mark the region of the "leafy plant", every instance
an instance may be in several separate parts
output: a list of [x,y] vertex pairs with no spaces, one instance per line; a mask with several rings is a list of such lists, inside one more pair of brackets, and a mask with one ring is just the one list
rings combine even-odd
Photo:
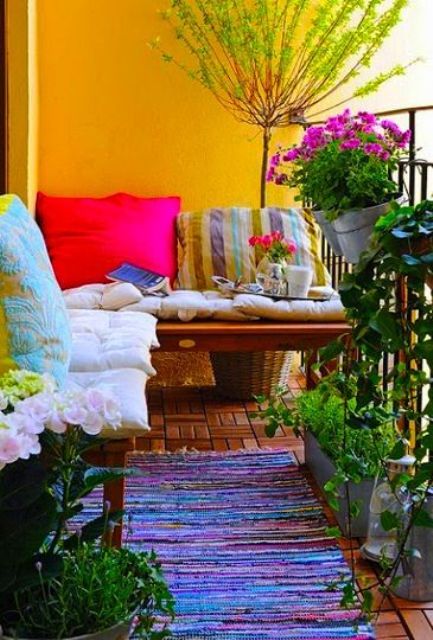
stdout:
[[323,382],[318,388],[304,392],[297,397],[293,406],[288,406],[284,400],[285,390],[281,390],[273,397],[262,404],[257,415],[265,421],[266,434],[270,437],[274,437],[278,429],[283,426],[292,426],[299,436],[304,428],[315,435],[321,448],[334,463],[339,470],[351,471],[352,479],[359,481],[365,478],[373,478],[382,470],[382,462],[392,450],[397,440],[397,433],[392,424],[385,424],[374,432],[358,429],[345,431],[344,405],[340,396],[333,389],[333,383],[328,380]]
[[334,219],[349,209],[360,209],[389,201],[396,195],[397,186],[389,176],[396,168],[398,159],[407,148],[410,138],[411,131],[403,131],[391,120],[380,120],[373,114],[361,112],[353,116],[347,109],[342,114],[329,118],[324,126],[309,127],[306,131],[301,144],[287,150],[281,149],[272,157],[268,174],[268,179],[280,185],[286,185],[299,189],[299,194],[295,199],[305,202],[312,202],[318,209],[323,210],[329,220]]
[[[433,282],[433,201],[425,201],[414,207],[394,207],[388,215],[379,219],[369,248],[351,274],[346,274],[340,287],[341,298],[352,326],[352,333],[327,347],[321,353],[322,363],[341,355],[342,359],[338,374],[328,381],[344,401],[347,432],[363,430],[374,434],[385,425],[392,424],[399,430],[400,437],[388,457],[399,460],[406,452],[407,443],[411,444],[412,453],[415,459],[411,474],[401,472],[390,480],[390,486],[402,508],[397,512],[384,511],[381,515],[381,525],[387,531],[395,530],[399,553],[392,559],[382,557],[382,572],[379,578],[379,587],[384,597],[401,579],[397,572],[406,559],[420,553],[415,549],[411,549],[409,542],[413,526],[433,527],[433,520],[424,507],[433,483],[433,465],[429,455],[433,447],[433,391],[430,374],[433,366],[433,303],[425,285]],[[358,594],[363,597],[365,610],[371,612],[371,584],[360,588]],[[381,368],[383,355],[387,353],[392,364],[388,372],[384,373]],[[353,595],[358,591],[354,578],[346,587]],[[386,474],[386,461],[383,459],[383,469]]]
[[[271,399],[268,407],[263,407],[261,414],[267,422],[267,433],[272,436],[281,423],[298,427],[305,422],[316,427],[321,443],[336,463],[336,476],[328,483],[327,490],[336,500],[340,498],[342,487],[344,499],[349,501],[348,480],[358,481],[364,474],[370,459],[388,481],[395,498],[393,510],[384,510],[380,515],[381,526],[386,531],[394,531],[398,550],[392,559],[383,552],[378,580],[357,575],[353,546],[351,550],[352,570],[350,578],[329,585],[330,589],[342,590],[342,606],[352,606],[359,598],[365,613],[372,616],[373,590],[377,588],[382,598],[376,611],[379,612],[387,594],[400,583],[406,560],[420,555],[419,550],[410,547],[410,535],[414,526],[433,528],[433,520],[424,507],[433,483],[433,463],[430,458],[433,447],[433,392],[431,373],[433,365],[433,301],[426,285],[433,288],[433,201],[425,201],[414,207],[402,207],[394,204],[388,214],[377,221],[370,246],[352,272],[346,274],[340,287],[341,298],[351,325],[351,332],[321,349],[318,371],[331,362],[337,365],[336,371],[323,379],[317,392],[303,394],[294,409],[290,409],[277,397]],[[404,471],[389,476],[388,460],[400,460],[407,452],[408,443],[415,460],[411,473]],[[345,455],[355,443],[365,447],[366,457],[359,449],[355,457]],[[390,370],[381,368],[384,354],[389,358]],[[349,519],[355,516],[358,506],[349,504]],[[334,432],[341,432],[342,441],[334,440]],[[331,535],[338,536],[339,531],[330,531]]]
[[[39,385],[34,375],[24,371],[18,376],[14,373],[7,377],[3,393],[5,413],[0,413],[0,480],[0,624],[3,611],[17,590],[38,583],[40,576],[36,570],[36,563],[42,562],[42,576],[48,579],[61,570],[63,552],[77,545],[78,537],[68,530],[68,521],[83,510],[83,499],[99,485],[136,472],[132,469],[114,469],[93,467],[82,458],[90,447],[103,443],[97,436],[105,425],[114,429],[119,425],[120,416],[117,402],[107,391],[88,389],[82,392],[55,392],[41,376],[39,381],[44,390],[38,393]],[[113,525],[123,516],[121,511],[109,511],[110,506],[106,504],[104,514],[101,507],[101,515],[88,522],[81,532],[81,540],[94,540],[101,536],[108,525]]]
[[123,623],[134,628],[134,637],[149,640],[162,640],[170,635],[167,626],[174,615],[174,602],[164,579],[161,568],[154,553],[134,552],[125,548],[99,547],[88,544],[79,544],[75,550],[64,555],[61,573],[56,577],[47,581],[42,576],[42,562],[37,563],[40,579],[38,584],[16,592],[13,606],[7,616],[10,621],[5,630],[10,635],[28,638],[61,638],[79,636],[104,630]]
[[[313,3],[306,0],[171,0],[168,9],[161,12],[161,17],[171,25],[176,38],[183,46],[188,57],[179,59],[163,49],[158,37],[150,45],[160,51],[165,61],[172,62],[211,92],[224,108],[232,112],[238,120],[260,127],[263,137],[263,148],[260,189],[261,193],[261,206],[265,206],[266,180],[269,146],[273,129],[305,121],[305,113],[314,109],[323,101],[357,77],[362,69],[371,67],[374,57],[399,20],[408,0],[320,0]],[[346,97],[364,96],[375,91],[390,78],[404,73],[405,67],[398,65],[378,75],[353,91]]]

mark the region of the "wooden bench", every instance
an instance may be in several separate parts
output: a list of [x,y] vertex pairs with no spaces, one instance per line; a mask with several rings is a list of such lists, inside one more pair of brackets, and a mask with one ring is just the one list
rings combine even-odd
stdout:
[[[312,388],[316,381],[311,367],[317,360],[318,349],[351,330],[347,322],[325,322],[286,323],[263,321],[239,322],[224,322],[200,321],[187,323],[168,321],[160,321],[157,326],[157,331],[161,352],[191,351],[200,352],[269,351],[306,351],[306,368],[307,388]],[[127,453],[136,450],[140,450],[140,437],[122,440],[112,441],[90,454],[89,459],[96,464],[107,466],[125,466]],[[107,484],[104,488],[104,499],[109,501],[112,509],[122,509],[124,502],[124,480]],[[121,545],[121,527],[117,527],[113,537],[113,544]]]

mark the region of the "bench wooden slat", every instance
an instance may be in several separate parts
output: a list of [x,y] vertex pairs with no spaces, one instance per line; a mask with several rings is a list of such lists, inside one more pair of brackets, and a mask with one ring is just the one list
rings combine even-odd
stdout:
[[217,352],[226,351],[306,350],[319,348],[350,330],[349,324],[343,322],[312,323],[304,322],[285,323],[259,321],[243,322],[229,322],[201,321],[184,323],[180,322],[160,321],[157,326],[157,334],[161,347],[161,351],[213,351]]

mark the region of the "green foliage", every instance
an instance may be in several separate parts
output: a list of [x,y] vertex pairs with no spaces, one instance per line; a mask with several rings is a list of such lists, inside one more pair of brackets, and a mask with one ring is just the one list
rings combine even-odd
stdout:
[[[313,4],[308,0],[209,0],[171,0],[169,8],[161,13],[161,17],[170,24],[177,39],[185,49],[186,57],[179,60],[162,49],[158,37],[150,45],[160,50],[166,61],[173,61],[189,75],[215,94],[218,100],[241,120],[264,128],[286,126],[293,118],[316,105],[338,89],[357,77],[362,69],[370,67],[375,55],[399,20],[408,0],[321,0]],[[356,89],[356,95],[365,95],[374,91],[391,77],[400,74],[405,70],[399,65],[379,75]]]
[[[77,535],[68,531],[68,521],[82,510],[84,497],[101,484],[135,473],[134,469],[115,469],[94,467],[83,460],[82,455],[91,445],[96,446],[100,441],[79,431],[70,430],[64,435],[58,435],[47,431],[42,435],[44,458],[33,456],[28,460],[19,460],[0,471],[0,624],[3,608],[7,605],[16,589],[40,581],[34,564],[44,557],[42,576],[48,576],[60,568],[62,554],[65,549],[73,549],[77,544]],[[88,522],[82,530],[82,540],[92,541],[99,538],[121,518],[123,513],[119,511],[109,511],[110,505],[101,505],[101,514]]]
[[[16,592],[13,610],[9,612],[8,633],[27,638],[62,638],[82,635],[108,629],[120,623],[130,624],[135,616],[137,624],[134,637],[149,640],[159,640],[169,636],[167,622],[173,618],[174,602],[167,587],[159,564],[154,553],[134,552],[127,549],[99,548],[81,543],[74,553],[65,553],[61,570],[57,577],[47,581],[41,579],[37,585]],[[166,621],[158,624],[156,619],[162,616]],[[40,572],[43,568],[42,561],[38,566]]]
[[[268,437],[273,437],[280,426],[294,426],[298,432],[304,427],[315,435],[321,448],[343,473],[343,477],[336,480],[335,487],[328,487],[328,493],[336,492],[343,481],[349,478],[357,482],[364,478],[373,478],[380,471],[383,460],[393,448],[397,437],[393,425],[388,422],[375,429],[346,429],[344,406],[341,397],[328,381],[316,389],[304,392],[297,398],[293,407],[287,406],[282,397],[283,391],[269,400],[262,398],[261,409],[257,415],[265,421],[265,430]],[[328,348],[327,354],[340,352],[340,348],[334,349]],[[355,401],[351,400],[351,407],[355,408]]]
[[361,149],[349,151],[342,153],[340,149],[340,141],[335,141],[318,152],[314,161],[293,173],[291,185],[301,186],[301,195],[296,199],[314,202],[318,209],[328,212],[333,212],[335,218],[340,212],[353,208],[365,208],[386,202],[396,196],[396,185],[388,176],[389,167],[379,157],[365,154]]
[[[400,430],[400,438],[389,455],[394,459],[401,458],[410,442],[415,462],[410,473],[400,473],[391,479],[390,486],[402,508],[397,511],[385,511],[380,515],[383,529],[396,533],[399,554],[393,559],[382,557],[382,572],[379,577],[380,589],[384,596],[399,582],[397,571],[403,559],[420,553],[409,546],[411,528],[415,526],[432,528],[433,520],[424,508],[427,497],[433,485],[433,464],[429,459],[433,446],[433,394],[431,374],[433,363],[433,305],[430,292],[433,284],[433,201],[425,201],[414,207],[401,207],[394,205],[390,213],[378,220],[370,245],[351,274],[346,274],[340,287],[340,294],[352,327],[351,339],[346,341],[346,351],[340,370],[326,382],[345,402],[350,432],[357,427],[373,434],[384,425],[393,424]],[[380,365],[385,353],[393,363],[385,378]],[[359,356],[353,360],[354,350]],[[330,346],[326,352],[333,353]]]
[[[156,37],[148,46],[159,51],[164,61],[173,63],[211,92],[225,109],[229,110],[240,121],[260,127],[263,131],[263,152],[261,172],[261,206],[265,206],[266,174],[269,145],[273,129],[305,121],[305,113],[312,110],[337,91],[358,77],[362,70],[371,67],[374,57],[400,19],[408,0],[318,0],[313,3],[309,0],[170,0],[168,9],[161,11],[161,18],[170,25],[185,54],[178,56],[166,51],[161,45],[161,37]],[[374,92],[389,79],[404,72],[404,67],[397,65],[354,89],[338,105],[354,96],[364,96]]]
[[360,478],[373,478],[381,470],[381,462],[388,454],[392,448],[396,438],[395,432],[392,425],[386,424],[376,430],[356,429],[349,429],[345,432],[344,406],[340,398],[332,393],[326,400],[320,389],[306,392],[300,395],[296,402],[299,421],[316,436],[321,448],[339,468],[343,467],[346,469],[348,460],[352,460],[356,467],[356,476]]

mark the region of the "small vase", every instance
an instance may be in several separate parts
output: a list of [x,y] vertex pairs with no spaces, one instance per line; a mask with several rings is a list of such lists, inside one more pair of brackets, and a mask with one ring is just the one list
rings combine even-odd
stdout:
[[287,284],[287,295],[294,298],[307,298],[309,290],[311,286],[313,277],[313,270],[307,266],[289,264],[285,267],[284,271]]
[[287,289],[285,271],[287,264],[285,261],[277,262],[272,262],[265,256],[259,263],[256,270],[256,281],[262,288],[265,293],[278,296],[287,294]]

